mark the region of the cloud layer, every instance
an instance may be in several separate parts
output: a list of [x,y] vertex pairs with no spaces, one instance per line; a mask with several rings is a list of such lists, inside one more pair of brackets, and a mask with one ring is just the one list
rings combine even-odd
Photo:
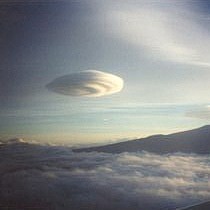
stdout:
[[114,210],[119,209],[126,210],[130,209],[135,210],[148,210],[173,209],[210,199],[210,187],[209,183],[210,173],[210,157],[197,155],[193,154],[189,155],[180,153],[161,156],[146,152],[134,153],[124,153],[115,155],[102,153],[74,153],[69,149],[65,147],[49,146],[44,146],[15,141],[14,143],[4,143],[0,145],[0,206],[6,206],[16,209],[25,209],[31,207],[50,209],[87,209],[91,209]]
[[115,75],[107,73],[101,71],[91,70],[88,70],[77,73],[75,73],[63,76],[58,78],[54,80],[46,86],[51,91],[65,95],[73,96],[77,96],[98,97],[113,94],[118,92],[122,90],[123,86],[123,79]]
[[196,118],[205,120],[209,120],[210,118],[210,106],[208,105],[206,106],[200,107],[194,110],[189,111],[184,115],[187,117]]

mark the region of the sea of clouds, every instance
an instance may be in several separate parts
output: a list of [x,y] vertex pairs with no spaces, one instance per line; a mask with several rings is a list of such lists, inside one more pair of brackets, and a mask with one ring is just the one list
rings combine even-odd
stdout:
[[179,153],[164,155],[158,155],[146,152],[131,153],[111,154],[93,152],[89,153],[76,153],[67,147],[53,146],[27,143],[23,141],[12,141],[0,143],[0,205],[1,209],[44,209],[57,210],[67,209],[76,210],[80,209],[95,210],[114,210],[118,209],[125,210],[130,209],[135,210],[149,210],[174,209],[200,202],[205,201],[210,199],[210,155],[205,155],[187,154]]

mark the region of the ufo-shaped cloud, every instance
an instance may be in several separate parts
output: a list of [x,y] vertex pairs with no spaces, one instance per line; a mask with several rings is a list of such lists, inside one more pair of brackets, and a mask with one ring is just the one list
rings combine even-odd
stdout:
[[115,75],[95,70],[85,70],[87,71],[82,71],[80,72],[67,75],[57,78],[48,84],[46,86],[49,90],[60,94],[72,96],[98,97],[112,94],[121,91],[123,87],[123,79]]

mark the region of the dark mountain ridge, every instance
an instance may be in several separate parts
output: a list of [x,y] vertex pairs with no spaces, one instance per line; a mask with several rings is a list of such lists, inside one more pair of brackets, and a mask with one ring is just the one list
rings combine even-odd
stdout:
[[179,210],[210,210],[210,202],[207,202],[203,203],[189,207],[180,209],[176,209]]
[[167,135],[155,135],[144,138],[117,143],[103,146],[99,146],[87,148],[74,149],[75,152],[91,152],[93,151],[109,153],[134,152],[141,151],[146,151],[155,153],[160,154],[164,154],[178,152],[189,153],[206,154],[210,154],[210,124],[205,126],[187,131],[180,132]]

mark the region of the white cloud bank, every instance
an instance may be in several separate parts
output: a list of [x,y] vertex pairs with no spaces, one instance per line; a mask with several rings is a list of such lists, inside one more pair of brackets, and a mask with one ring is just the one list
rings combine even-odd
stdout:
[[74,96],[75,96],[98,97],[113,94],[121,91],[123,87],[123,79],[115,75],[95,70],[85,70],[87,71],[77,72],[79,73],[74,73],[60,77],[54,80],[46,86],[51,91],[65,95]]
[[85,210],[89,209],[96,210],[100,209],[105,210],[114,210],[118,209],[125,210],[151,210],[174,209],[210,199],[210,159],[209,155],[181,154],[182,153],[164,155],[164,156],[144,152],[134,153],[111,154],[99,153],[74,153],[69,149],[65,147],[47,146],[35,145],[16,141],[13,143],[4,143],[0,145],[0,206],[6,206],[10,209],[26,209],[31,207],[39,209],[63,209]]

